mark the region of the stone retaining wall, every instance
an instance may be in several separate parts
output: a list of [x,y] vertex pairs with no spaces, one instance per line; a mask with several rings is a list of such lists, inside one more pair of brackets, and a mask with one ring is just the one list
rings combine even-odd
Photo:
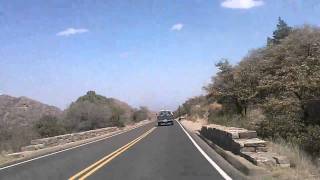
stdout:
[[21,151],[31,151],[39,149],[42,149],[47,147],[51,147],[68,143],[77,141],[91,138],[103,135],[119,130],[119,128],[117,127],[106,127],[108,128],[103,128],[94,130],[86,131],[77,133],[67,134],[51,137],[40,139],[36,139],[31,141],[30,145],[26,146],[21,148]]
[[290,165],[289,161],[286,157],[278,155],[274,153],[268,152],[267,142],[258,138],[256,131],[253,131],[242,128],[229,127],[213,124],[203,126],[200,132],[202,136],[210,140],[219,146],[226,150],[233,152],[233,153],[241,156],[250,161],[256,165],[261,166],[274,166],[289,167]]

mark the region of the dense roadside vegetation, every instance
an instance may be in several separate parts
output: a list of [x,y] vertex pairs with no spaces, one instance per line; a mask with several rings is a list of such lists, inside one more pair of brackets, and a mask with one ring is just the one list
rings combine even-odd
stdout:
[[152,114],[147,107],[133,108],[125,103],[113,98],[107,98],[97,94],[93,91],[89,91],[86,95],[79,97],[76,101],[71,103],[71,105],[60,114],[56,115],[52,114],[45,114],[38,119],[26,122],[22,125],[17,124],[9,126],[3,123],[0,124],[0,152],[5,151],[19,151],[20,147],[29,144],[31,139],[49,137],[69,133],[78,132],[100,128],[115,126],[120,127],[147,119],[151,119]]
[[250,51],[237,65],[231,65],[227,59],[223,59],[216,65],[218,72],[212,78],[211,83],[205,86],[206,95],[192,98],[179,107],[175,114],[179,115],[186,114],[192,117],[206,118],[211,122],[227,125],[243,127],[256,130],[261,138],[283,139],[287,142],[296,145],[314,157],[319,157],[320,149],[320,36],[320,29],[314,26],[306,25],[294,28],[289,26],[280,18],[272,37],[267,38],[266,46]]
[[44,116],[38,121],[34,124],[34,128],[37,133],[42,137],[48,137],[66,133],[85,131],[99,128],[110,127],[114,126],[121,127],[134,122],[137,122],[151,118],[151,112],[145,107],[140,107],[140,109],[135,109],[131,107],[127,104],[118,100],[111,98],[107,98],[103,96],[97,94],[93,91],[89,91],[86,95],[80,97],[74,102],[66,109],[61,117]]

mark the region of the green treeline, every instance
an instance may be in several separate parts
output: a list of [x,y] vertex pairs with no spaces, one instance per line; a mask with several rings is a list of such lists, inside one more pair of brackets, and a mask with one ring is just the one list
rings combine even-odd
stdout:
[[302,149],[315,156],[318,156],[320,152],[320,42],[320,28],[307,25],[295,28],[288,26],[280,17],[276,29],[273,33],[273,36],[267,38],[266,46],[261,48],[250,51],[237,65],[231,65],[227,59],[223,59],[216,65],[218,72],[212,78],[210,83],[204,87],[207,95],[191,98],[179,107],[176,113],[192,115],[197,114],[198,117],[205,116],[212,122],[240,126],[257,130],[258,134],[262,137],[267,138],[281,138],[291,143],[298,144]]
[[151,114],[147,107],[141,107],[137,109],[131,107],[127,104],[113,98],[107,98],[103,96],[97,94],[93,91],[89,91],[86,95],[80,97],[67,108],[63,113],[61,117],[48,116],[44,116],[34,124],[34,128],[37,133],[42,137],[48,137],[62,134],[67,133],[85,131],[94,129],[114,126],[121,127],[125,125],[130,123],[137,122],[151,118]]

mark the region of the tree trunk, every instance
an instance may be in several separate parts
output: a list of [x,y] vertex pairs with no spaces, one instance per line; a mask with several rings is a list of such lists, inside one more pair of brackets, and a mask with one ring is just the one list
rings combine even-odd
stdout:
[[242,115],[243,117],[243,106],[242,108],[240,101],[239,103],[238,99],[235,98],[235,104],[237,109],[237,113]]

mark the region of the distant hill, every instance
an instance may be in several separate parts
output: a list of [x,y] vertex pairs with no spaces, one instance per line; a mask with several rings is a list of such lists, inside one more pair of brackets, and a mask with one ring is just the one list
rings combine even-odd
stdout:
[[49,115],[60,116],[63,112],[58,108],[54,106],[47,105],[32,99],[25,97],[14,97],[7,95],[0,95],[0,125],[5,126],[9,128],[12,126],[18,127],[31,125],[34,122],[38,120],[44,115]]

